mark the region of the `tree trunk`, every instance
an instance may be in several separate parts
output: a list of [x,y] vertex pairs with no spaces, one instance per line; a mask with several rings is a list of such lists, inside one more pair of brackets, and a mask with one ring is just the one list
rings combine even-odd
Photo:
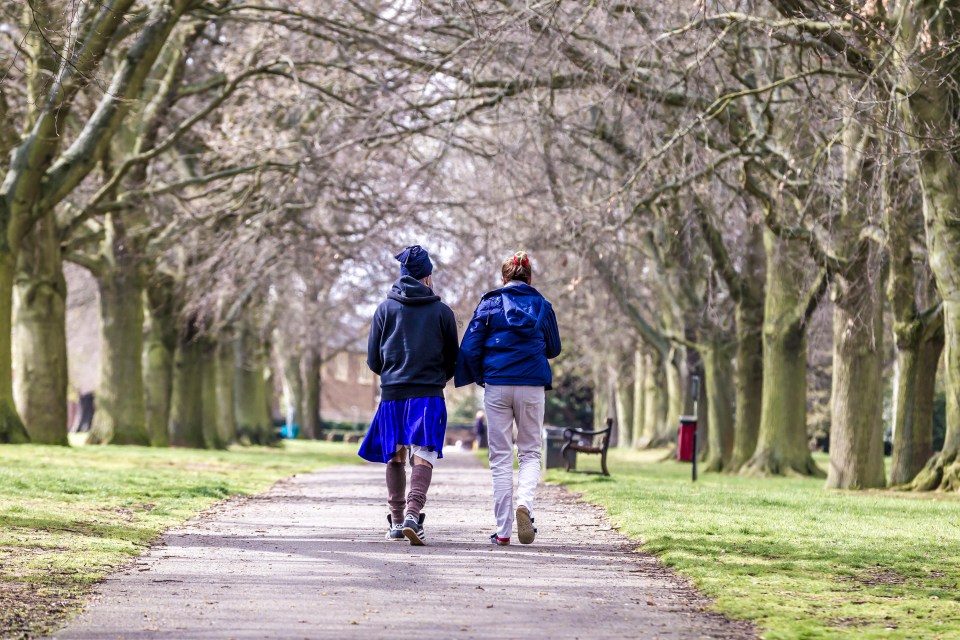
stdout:
[[666,412],[661,421],[658,439],[665,444],[675,444],[680,415],[685,415],[687,382],[685,349],[674,347],[665,362],[666,388]]
[[662,435],[666,435],[674,429],[680,415],[684,413],[685,407],[685,396],[684,355],[680,349],[674,348],[666,362],[665,370],[666,378],[666,389],[668,401],[668,409],[665,423],[662,428]]
[[702,470],[718,472],[728,469],[733,455],[735,434],[734,430],[733,385],[732,364],[729,351],[719,344],[714,344],[703,351],[706,382],[705,386],[709,428],[708,435],[708,454]]
[[320,428],[319,406],[320,396],[319,361],[318,355],[315,349],[308,347],[304,352],[302,359],[302,375],[304,387],[303,416],[303,422],[300,434],[300,438],[315,439],[319,436]]
[[252,444],[270,444],[272,440],[272,424],[268,410],[269,392],[266,381],[266,367],[264,346],[254,331],[248,327],[241,327],[235,342],[236,356],[235,410],[238,435],[240,441]]
[[955,3],[945,8],[936,3],[905,3],[898,50],[918,53],[919,57],[900,66],[906,71],[901,83],[909,100],[901,103],[910,142],[917,154],[929,260],[943,304],[945,346],[944,357],[947,426],[943,450],[931,459],[914,481],[913,488],[920,490],[935,489],[960,490],[960,314],[960,226],[956,223],[960,208],[960,171],[952,145],[956,137],[956,72],[960,51],[947,44],[954,38],[959,26]]
[[667,423],[670,409],[669,398],[664,390],[666,386],[666,369],[663,364],[664,360],[659,353],[646,354],[646,362],[644,368],[644,408],[645,408],[643,437],[638,446],[646,448],[658,448],[670,443],[669,427]]
[[[931,458],[914,479],[911,487],[916,490],[926,491],[937,489],[948,491],[960,491],[960,302],[949,301],[945,294],[943,307],[945,335],[944,366],[946,374],[945,388],[946,392],[946,430],[944,444],[941,452]],[[956,291],[952,296],[960,297],[960,291]],[[931,250],[931,263],[935,259]],[[941,287],[942,294],[945,289]]]
[[932,338],[924,339],[917,333],[916,344],[905,344],[898,341],[893,406],[894,433],[890,485],[901,485],[911,482],[933,455],[933,410],[936,374],[943,347],[943,332],[938,330]]
[[807,343],[800,293],[803,289],[801,264],[805,257],[803,248],[782,242],[769,230],[764,231],[764,242],[767,258],[767,267],[763,341],[763,368],[764,376],[761,403],[761,420],[756,451],[741,472],[751,475],[824,475],[813,461],[807,443],[806,412],[807,372]]
[[633,382],[629,377],[624,375],[624,369],[619,370],[616,380],[616,415],[618,434],[618,446],[624,448],[631,447],[633,443],[632,439],[633,419],[633,401],[631,395],[633,386]]
[[16,408],[13,391],[11,328],[12,317],[13,283],[15,267],[13,258],[9,252],[3,250],[0,254],[0,444],[17,444],[29,442],[29,437]]
[[841,216],[834,226],[836,244],[842,255],[848,256],[847,264],[835,275],[833,285],[833,329],[834,343],[831,400],[830,463],[827,481],[827,488],[861,489],[885,486],[882,409],[883,405],[883,317],[881,249],[874,243],[861,241],[859,235],[870,219],[867,203],[874,197],[870,189],[876,178],[877,138],[871,130],[850,119],[844,133],[845,190]]
[[[615,408],[611,406],[611,399],[614,394],[611,385],[610,375],[606,375],[606,367],[601,365],[595,369],[594,376],[593,407],[593,430],[599,430],[605,428],[605,422],[608,417],[613,417],[615,413]],[[616,446],[616,433],[611,433],[611,437],[610,446]]]
[[226,446],[237,440],[237,430],[235,412],[235,398],[234,387],[236,379],[235,370],[235,354],[232,342],[222,339],[217,344],[214,363],[215,371],[215,393],[217,432],[221,445]]
[[658,424],[660,417],[660,407],[664,397],[658,394],[660,377],[660,371],[659,362],[655,356],[649,353],[644,353],[643,403],[644,409],[642,438],[635,444],[640,448],[653,448],[657,446],[656,442],[658,431]]
[[634,351],[634,369],[632,427],[632,435],[631,440],[635,448],[641,448],[644,436],[644,425],[646,412],[644,387],[646,374],[645,359],[641,348],[638,346]]
[[736,389],[734,431],[734,448],[729,467],[730,471],[738,471],[755,453],[761,420],[763,380],[763,338],[765,290],[764,283],[766,264],[763,227],[759,224],[752,224],[750,231],[750,240],[747,245],[743,268],[740,275],[744,290],[735,312],[737,346],[736,351]]
[[[697,444],[698,460],[703,464],[710,456],[712,426],[709,414],[707,392],[707,382],[708,376],[705,369],[704,356],[696,349],[687,349],[685,362],[688,375],[688,382],[686,386],[688,390],[684,404],[683,415],[695,415],[697,420]],[[699,381],[697,398],[688,393],[693,389],[690,383],[695,375]],[[689,335],[687,339],[694,339],[695,335]]]
[[734,448],[729,466],[731,471],[738,471],[753,455],[756,449],[761,419],[764,376],[763,363],[763,305],[753,305],[745,302],[736,307],[736,330],[737,336],[736,357]]
[[66,283],[63,275],[60,245],[53,215],[46,215],[38,222],[24,240],[17,262],[14,311],[15,339],[13,354],[15,399],[31,441],[46,444],[67,444],[67,373],[66,320]]
[[[890,485],[905,485],[913,480],[933,455],[933,400],[938,365],[944,344],[942,311],[920,313],[918,308],[917,277],[911,245],[914,239],[913,228],[918,227],[922,213],[903,200],[901,180],[906,180],[906,172],[891,171],[886,174],[883,186],[885,190],[884,227],[889,255],[889,272],[887,295],[894,320],[893,333],[896,355],[893,391],[893,445]],[[931,282],[926,282],[926,298],[938,299]]]
[[200,341],[196,339],[196,332],[191,325],[183,330],[179,338],[174,357],[172,388],[169,423],[169,441],[171,446],[198,448],[205,448],[206,444],[203,422],[203,402],[204,384],[203,349]]
[[104,270],[98,277],[100,298],[101,340],[100,378],[95,397],[96,407],[89,439],[89,443],[149,445],[152,441],[147,429],[146,417],[143,360],[143,337],[144,325],[142,280],[135,265],[122,264]]
[[169,423],[173,376],[173,366],[177,337],[172,295],[168,288],[161,284],[149,288],[146,294],[146,324],[144,334],[142,365],[144,381],[145,413],[145,422],[151,446],[169,446]]
[[852,489],[885,487],[885,476],[883,456],[883,425],[882,420],[883,398],[882,375],[883,360],[882,353],[883,314],[879,277],[862,271],[859,280],[846,281],[847,285],[865,290],[854,296],[860,300],[848,303],[839,296],[834,308],[834,345],[831,399],[830,460],[827,484],[829,488]]
[[218,410],[217,351],[218,347],[216,342],[206,337],[199,340],[199,348],[201,372],[201,428],[205,445],[209,449],[225,449],[227,442],[221,437]]

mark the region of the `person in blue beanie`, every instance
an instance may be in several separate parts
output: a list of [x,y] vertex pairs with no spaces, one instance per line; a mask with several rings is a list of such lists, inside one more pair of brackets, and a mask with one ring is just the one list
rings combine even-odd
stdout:
[[[532,264],[527,254],[521,250],[506,260],[501,267],[503,287],[484,294],[463,337],[455,377],[456,387],[474,383],[485,387],[484,404],[487,420],[488,451],[493,483],[494,507],[497,530],[490,538],[491,544],[509,545],[514,519],[521,544],[533,543],[536,532],[533,515],[535,493],[541,470],[542,431],[545,406],[545,391],[551,389],[552,373],[548,360],[560,355],[561,343],[556,317],[551,305],[532,285]],[[517,426],[516,445],[519,461],[517,507],[513,510],[513,423]]]
[[[431,480],[433,467],[442,455],[447,418],[443,389],[454,373],[458,352],[458,335],[454,313],[432,290],[432,264],[428,252],[417,244],[396,255],[401,275],[374,314],[369,334],[367,366],[380,377],[381,397],[379,406],[358,453],[365,460],[386,464],[386,479],[389,510],[387,540],[408,539],[412,545],[425,545],[423,509]],[[406,466],[408,449],[412,464],[410,491],[406,493]]]

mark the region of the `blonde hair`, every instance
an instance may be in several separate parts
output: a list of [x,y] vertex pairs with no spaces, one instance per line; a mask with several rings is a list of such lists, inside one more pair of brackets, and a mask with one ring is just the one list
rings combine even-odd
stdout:
[[532,264],[527,253],[521,250],[505,260],[502,265],[502,277],[505,282],[516,280],[529,284],[532,276]]

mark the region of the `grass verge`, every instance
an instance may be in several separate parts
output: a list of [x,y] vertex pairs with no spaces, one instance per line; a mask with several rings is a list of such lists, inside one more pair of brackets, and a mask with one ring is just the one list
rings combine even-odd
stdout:
[[[546,477],[584,495],[584,499],[603,506],[622,533],[639,540],[643,549],[658,556],[668,566],[689,577],[708,596],[715,600],[715,610],[731,616],[753,620],[767,639],[864,638],[960,638],[960,499],[953,495],[826,491],[822,480],[773,478],[761,479],[715,474],[704,474],[696,484],[690,482],[690,465],[659,461],[664,452],[615,451],[610,456],[611,479],[551,470]],[[592,469],[592,457],[577,463]]]
[[51,630],[82,605],[84,597],[101,577],[141,554],[162,531],[180,523],[218,501],[231,496],[259,493],[281,478],[329,465],[358,461],[355,445],[299,441],[288,441],[278,448],[252,447],[221,451],[210,451],[119,446],[74,448],[34,445],[0,445],[0,637],[32,637]]

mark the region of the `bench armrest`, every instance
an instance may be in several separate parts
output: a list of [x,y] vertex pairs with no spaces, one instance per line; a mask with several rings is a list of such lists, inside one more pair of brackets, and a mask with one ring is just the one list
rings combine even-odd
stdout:
[[587,430],[579,428],[568,428],[564,430],[563,435],[564,439],[572,440],[573,436],[593,436],[611,433],[613,420],[608,417],[606,424],[607,424],[606,428],[598,430]]

